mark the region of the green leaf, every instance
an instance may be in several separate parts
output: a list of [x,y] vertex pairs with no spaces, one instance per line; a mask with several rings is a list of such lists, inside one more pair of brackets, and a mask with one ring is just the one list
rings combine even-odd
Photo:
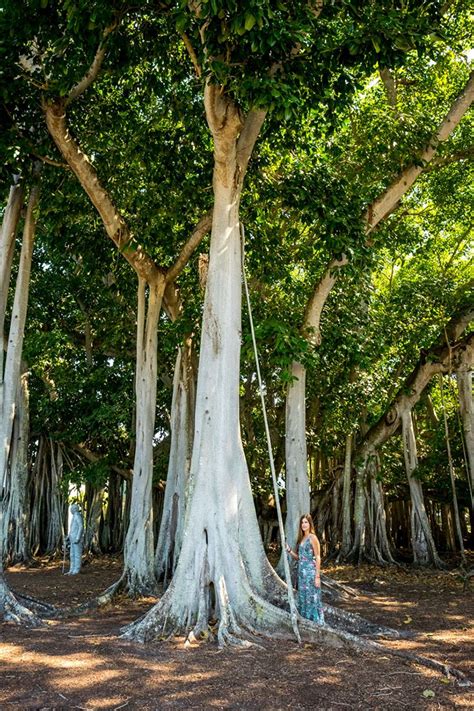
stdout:
[[245,19],[245,23],[244,25],[246,30],[249,31],[252,29],[256,22],[256,17],[251,14],[246,14]]
[[381,48],[380,42],[379,42],[378,38],[376,38],[372,37],[372,43],[377,53],[379,53]]
[[430,689],[425,689],[422,694],[424,698],[434,698],[435,696],[435,692]]

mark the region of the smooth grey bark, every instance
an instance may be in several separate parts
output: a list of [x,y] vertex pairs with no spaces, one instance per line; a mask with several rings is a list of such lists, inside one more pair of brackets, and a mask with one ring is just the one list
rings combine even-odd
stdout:
[[442,563],[437,552],[425,506],[421,482],[415,476],[418,465],[417,449],[411,410],[407,410],[402,413],[402,436],[405,465],[410,490],[411,504],[411,539],[413,558],[414,563],[421,565],[431,564],[437,567],[442,567]]
[[179,349],[175,366],[171,412],[171,442],[169,460],[162,515],[155,556],[156,575],[159,580],[163,576],[165,586],[174,572],[182,545],[187,485],[192,453],[194,426],[194,415],[196,392],[196,368],[192,337],[188,337]]
[[4,492],[5,504],[5,513],[3,538],[5,542],[5,556],[9,565],[28,561],[30,557],[28,528],[29,522],[28,475],[29,412],[28,373],[23,373],[21,377],[13,434],[13,440],[10,467],[10,472]]
[[440,373],[439,379],[442,404],[445,435],[448,459],[448,463],[452,495],[452,502],[457,536],[462,560],[465,565],[466,559],[464,547],[463,536],[460,519],[459,509],[455,481],[455,477],[451,451],[450,439],[448,422],[444,399],[444,390],[443,377]]
[[138,301],[137,333],[136,382],[136,438],[129,521],[124,548],[124,575],[129,593],[133,595],[145,595],[156,591],[156,580],[154,568],[153,516],[152,497],[153,462],[153,441],[155,421],[157,381],[157,334],[158,322],[165,285],[164,278],[149,286],[148,305],[146,303],[146,281],[139,276]]
[[12,310],[4,372],[0,372],[0,402],[2,406],[0,413],[0,490],[2,489],[6,478],[11,444],[17,397],[20,382],[22,349],[28,302],[30,273],[36,224],[36,210],[39,198],[39,188],[36,184],[31,189],[25,218],[20,259],[13,306]]
[[474,490],[474,404],[472,390],[472,371],[468,369],[459,369],[456,373],[459,397],[459,403],[462,422],[465,447],[468,482],[470,482],[471,504]]
[[[285,487],[286,503],[285,536],[291,548],[295,548],[298,532],[299,521],[301,516],[310,512],[310,495],[307,468],[306,421],[306,369],[302,364],[294,361],[291,366],[291,381],[288,386],[287,390],[285,414],[285,458],[286,466]],[[279,574],[283,576],[283,559],[281,558],[277,567]],[[282,556],[287,554],[282,550]]]
[[356,560],[359,563],[362,559],[365,551],[366,537],[366,519],[367,503],[366,490],[367,474],[368,458],[356,463],[355,467],[356,471],[353,520],[353,542],[352,547],[347,556],[347,558]]
[[352,463],[351,459],[352,451],[352,436],[350,432],[346,437],[344,466],[343,477],[342,510],[342,530],[341,557],[347,556],[351,548],[352,543],[351,528],[351,477]]
[[[4,359],[3,340],[6,308],[10,284],[11,267],[13,258],[15,239],[24,200],[24,190],[22,184],[16,184],[11,187],[1,226],[0,235],[0,337],[2,340],[2,346],[0,349],[0,383],[3,375]],[[0,387],[0,414],[3,408],[2,401],[2,390]]]

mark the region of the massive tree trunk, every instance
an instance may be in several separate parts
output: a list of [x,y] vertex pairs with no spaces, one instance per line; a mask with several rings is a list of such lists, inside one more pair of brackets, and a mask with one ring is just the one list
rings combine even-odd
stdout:
[[[239,632],[238,620],[250,627],[258,627],[254,594],[261,595],[265,591],[264,574],[270,574],[260,537],[240,435],[239,410],[240,335],[241,327],[241,259],[239,221],[239,206],[242,176],[246,166],[239,161],[238,138],[243,136],[240,113],[235,105],[221,94],[218,87],[206,86],[206,111],[215,146],[214,192],[215,200],[211,238],[210,257],[204,308],[196,402],[194,442],[190,474],[189,499],[186,515],[186,525],[180,557],[171,585],[157,607],[129,630],[129,635],[141,638],[149,636],[159,629],[173,630],[194,629],[194,635],[207,628],[209,616],[214,613],[219,619],[219,639],[223,643]],[[256,125],[254,141],[261,125]],[[262,124],[263,116],[254,116]]]
[[460,411],[462,420],[466,459],[468,481],[470,482],[471,503],[473,503],[472,499],[474,490],[474,404],[472,392],[472,370],[459,369],[456,374],[458,386]]
[[405,464],[411,496],[411,539],[413,558],[414,563],[421,565],[432,564],[441,568],[442,563],[438,555],[425,508],[421,482],[414,476],[418,463],[416,442],[413,425],[411,410],[407,410],[401,415],[403,445]]
[[391,564],[395,563],[392,552],[387,531],[387,521],[382,484],[377,478],[380,467],[379,459],[377,456],[374,461],[374,467],[370,478],[369,501],[368,509],[369,513],[371,541],[371,551],[370,555],[371,559],[381,564],[389,563]]
[[[196,402],[194,442],[190,474],[189,499],[187,507],[182,548],[173,580],[158,604],[142,619],[129,626],[125,633],[128,638],[143,640],[162,634],[187,631],[192,639],[207,629],[210,618],[219,619],[218,638],[220,644],[235,643],[247,632],[262,632],[285,636],[293,634],[290,614],[284,608],[285,587],[267,562],[260,536],[240,434],[239,413],[239,371],[241,312],[241,256],[239,226],[239,199],[245,168],[264,116],[263,112],[251,112],[242,129],[239,111],[216,85],[206,87],[206,111],[215,146],[214,192],[215,200],[211,240],[209,270],[204,307]],[[339,645],[344,635],[302,620],[301,627]],[[276,600],[282,607],[271,605]]]
[[158,578],[163,576],[165,588],[167,582],[174,572],[181,548],[183,534],[186,492],[191,461],[193,439],[196,378],[196,366],[192,338],[188,337],[178,352],[175,368],[171,412],[171,443],[163,509],[155,557],[156,573]]
[[366,490],[367,492],[367,476],[368,458],[364,458],[356,463],[355,492],[354,498],[353,529],[353,543],[351,549],[346,557],[354,560],[359,563],[363,558],[365,553],[366,539],[366,523],[367,501]]

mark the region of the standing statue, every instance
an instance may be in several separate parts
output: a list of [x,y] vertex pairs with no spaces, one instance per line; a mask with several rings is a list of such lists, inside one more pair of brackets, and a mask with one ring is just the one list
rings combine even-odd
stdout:
[[72,504],[71,509],[72,517],[69,532],[69,534],[66,539],[70,546],[70,568],[67,575],[77,575],[80,571],[82,559],[83,539],[83,533],[84,529],[82,516],[78,504]]

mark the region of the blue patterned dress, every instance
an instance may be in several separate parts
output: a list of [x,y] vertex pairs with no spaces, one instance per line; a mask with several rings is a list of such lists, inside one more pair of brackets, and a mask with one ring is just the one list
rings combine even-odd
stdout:
[[324,617],[321,599],[321,589],[315,586],[316,564],[312,544],[308,537],[304,542],[299,544],[298,553],[298,610],[301,616],[305,618],[321,624],[324,623]]

